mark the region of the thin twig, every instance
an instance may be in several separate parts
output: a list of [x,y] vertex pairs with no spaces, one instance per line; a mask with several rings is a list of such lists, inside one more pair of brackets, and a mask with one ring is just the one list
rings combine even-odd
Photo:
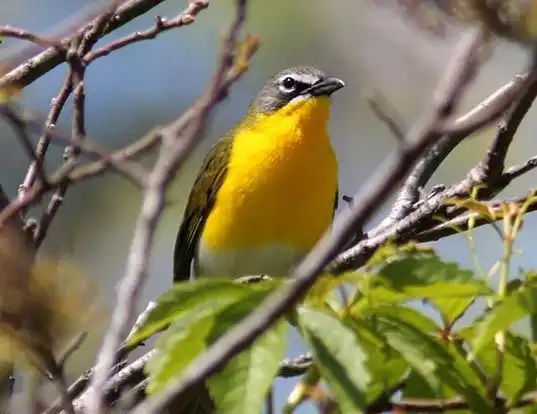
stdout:
[[42,161],[38,157],[34,150],[30,137],[27,130],[28,126],[24,119],[18,115],[16,111],[12,108],[10,104],[1,104],[0,109],[2,114],[10,123],[14,129],[24,150],[32,163],[35,163],[35,166],[37,177],[42,183],[46,185],[47,180]]
[[30,189],[26,190],[16,199],[12,201],[0,211],[0,228],[8,221],[24,210],[29,206],[39,201],[46,192],[56,188],[67,180],[72,182],[76,182],[98,176],[109,170],[110,166],[120,162],[126,160],[140,156],[151,150],[160,143],[162,138],[161,129],[156,129],[121,150],[114,152],[104,159],[81,166],[76,167],[74,164],[63,165],[48,177],[48,185],[44,186],[37,183],[33,185]]
[[75,411],[72,400],[69,395],[68,390],[67,384],[65,378],[63,365],[56,365],[52,371],[51,369],[52,380],[57,387],[60,395],[61,404],[65,414],[75,414]]
[[144,31],[139,31],[128,35],[122,38],[115,40],[104,46],[94,51],[90,52],[84,56],[84,60],[89,63],[101,57],[106,56],[112,52],[137,42],[153,39],[163,32],[172,29],[188,25],[194,23],[196,15],[208,6],[208,0],[196,0],[190,1],[186,9],[180,14],[172,19],[168,20],[160,17],[155,18],[155,22],[152,27]]
[[41,46],[51,47],[56,48],[60,50],[65,52],[65,48],[61,41],[47,36],[39,35],[23,29],[6,25],[0,27],[0,37],[10,37],[29,41]]
[[73,88],[73,82],[71,69],[69,69],[63,84],[57,96],[52,99],[50,109],[47,118],[46,118],[44,131],[38,141],[36,149],[36,154],[37,160],[31,163],[22,184],[19,187],[19,198],[23,199],[28,196],[27,192],[35,183],[38,174],[39,164],[43,163],[45,155],[50,143],[50,129],[55,126],[62,111]]
[[467,113],[452,120],[441,122],[438,131],[442,136],[426,155],[418,162],[409,175],[398,195],[388,215],[374,231],[370,236],[375,236],[400,220],[408,214],[419,199],[420,189],[424,187],[441,164],[454,149],[471,134],[475,134],[480,129],[499,119],[509,107],[517,96],[522,92],[527,84],[527,74],[525,75],[518,75],[510,82],[500,88]]
[[374,96],[367,98],[368,105],[377,118],[386,125],[388,129],[398,142],[403,143],[406,135],[406,130],[400,117],[377,92]]
[[[379,414],[383,412],[423,412],[430,413],[445,412],[453,410],[468,410],[470,405],[461,397],[457,396],[449,399],[405,399],[395,402],[389,402],[380,407],[376,407],[376,409],[367,412],[373,414]],[[537,404],[537,392],[530,392],[521,397],[511,408],[520,408],[532,405]],[[506,399],[499,397],[495,401],[495,407],[498,412],[506,412]]]
[[[379,246],[389,241],[395,241],[403,243],[431,227],[431,221],[448,199],[466,197],[475,185],[484,186],[479,195],[481,199],[490,199],[509,184],[511,175],[498,174],[498,165],[503,168],[503,158],[509,146],[505,142],[510,143],[525,113],[529,110],[537,92],[537,64],[534,59],[529,76],[525,77],[523,86],[524,94],[509,113],[510,118],[506,122],[507,127],[499,130],[484,161],[475,166],[462,181],[425,200],[418,206],[413,206],[410,212],[391,226],[387,228],[380,225],[368,233],[368,237],[341,254],[334,262],[333,270],[339,272],[357,268],[362,265]],[[500,162],[491,169],[490,164],[491,154],[499,154],[492,157],[500,157]],[[441,234],[446,234],[445,228]],[[514,174],[511,179],[516,178]]]
[[[500,205],[507,203],[522,205],[527,200],[527,196],[518,198],[485,202],[491,214],[498,218],[492,219],[489,217],[484,217],[478,213],[472,212],[461,214],[438,225],[425,230],[412,237],[413,240],[420,242],[427,242],[434,241],[468,230],[469,219],[473,219],[472,228],[475,228],[490,224],[495,220],[502,220]],[[537,199],[530,203],[526,212],[532,212],[537,210]],[[532,192],[537,191],[536,189],[530,191]]]
[[78,334],[66,348],[62,353],[58,359],[58,365],[62,367],[64,366],[66,362],[73,353],[78,350],[87,337],[87,332],[83,332]]

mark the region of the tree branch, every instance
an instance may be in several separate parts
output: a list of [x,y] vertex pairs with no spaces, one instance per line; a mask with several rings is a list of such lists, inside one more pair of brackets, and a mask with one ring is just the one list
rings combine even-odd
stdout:
[[[0,89],[13,85],[23,88],[42,76],[62,63],[66,61],[67,56],[66,52],[54,47],[49,47],[10,71],[0,78]],[[135,18],[147,12],[165,0],[128,0],[123,1],[108,24],[104,28],[99,37],[101,37],[113,31],[129,22]],[[98,23],[102,12],[99,12],[95,18],[76,31],[76,33],[61,40],[61,44],[68,45],[82,33],[88,31]],[[191,3],[197,0],[190,0]]]
[[471,134],[475,134],[478,130],[498,120],[520,94],[527,85],[527,74],[515,76],[513,80],[499,89],[471,110],[453,121],[449,120],[439,127],[439,133],[444,134],[431,149],[416,165],[406,180],[396,199],[389,214],[369,236],[375,236],[403,218],[414,208],[414,204],[419,201],[420,191],[428,182],[441,164],[454,149]]
[[[423,231],[434,226],[433,216],[445,207],[444,203],[449,199],[467,197],[474,186],[479,185],[484,187],[479,194],[480,199],[490,199],[507,186],[511,180],[521,173],[503,175],[498,169],[503,167],[503,159],[515,133],[522,119],[529,109],[537,93],[537,62],[533,60],[530,75],[524,78],[522,89],[524,93],[509,112],[504,128],[500,128],[484,160],[471,170],[462,181],[444,190],[413,206],[412,210],[390,227],[386,228],[381,225],[370,232],[367,239],[363,240],[338,256],[334,263],[334,271],[341,272],[357,268],[363,265],[378,247],[389,241],[404,243]],[[441,234],[446,234],[444,228]],[[436,235],[440,234],[437,230]]]
[[137,42],[153,39],[163,32],[172,29],[188,25],[194,23],[196,15],[208,6],[208,0],[196,0],[190,1],[186,9],[181,13],[175,17],[169,20],[156,16],[154,25],[150,28],[146,30],[133,33],[112,42],[100,48],[85,55],[84,59],[88,64],[98,58],[106,56],[112,52]]

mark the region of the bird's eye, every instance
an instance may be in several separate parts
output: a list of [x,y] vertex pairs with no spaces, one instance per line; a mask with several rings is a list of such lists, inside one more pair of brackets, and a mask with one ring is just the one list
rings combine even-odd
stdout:
[[285,77],[281,82],[281,86],[282,88],[285,92],[289,92],[295,89],[297,81],[293,78],[288,76],[289,77]]

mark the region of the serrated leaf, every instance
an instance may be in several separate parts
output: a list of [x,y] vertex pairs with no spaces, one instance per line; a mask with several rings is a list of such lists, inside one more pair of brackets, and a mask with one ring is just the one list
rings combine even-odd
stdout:
[[[506,340],[503,361],[503,369],[502,382],[500,385],[500,391],[508,400],[508,405],[513,406],[523,394],[534,389],[537,379],[537,365],[532,355],[530,345],[527,339],[506,331]],[[495,342],[492,341],[482,348],[478,359],[480,364],[490,378],[494,376],[497,368],[497,348]]]
[[458,319],[475,297],[480,296],[490,296],[492,292],[485,282],[474,278],[471,271],[462,269],[454,263],[443,262],[435,255],[429,252],[422,252],[404,256],[389,263],[380,270],[376,286],[364,295],[371,301],[390,303],[402,302],[414,299],[426,299],[432,302],[442,314],[444,320],[450,324]]
[[256,308],[271,292],[270,290],[251,290],[247,296],[240,297],[234,302],[225,307],[208,307],[187,314],[189,316],[173,322],[166,332],[156,342],[157,353],[146,366],[146,372],[150,375],[149,392],[153,393],[161,391],[170,381],[180,376],[183,370],[192,360],[232,326]]
[[366,352],[367,359],[366,366],[371,378],[367,392],[367,401],[368,405],[373,404],[385,391],[393,388],[402,381],[408,369],[408,365],[398,352],[395,351],[385,343],[383,339],[376,333],[374,327],[371,322],[360,318],[345,318],[344,323],[350,327],[357,336],[360,344]]
[[281,283],[280,281],[270,281],[249,285],[242,285],[226,279],[205,278],[188,282],[174,284],[171,289],[159,298],[156,306],[150,313],[147,318],[129,338],[129,344],[133,345],[145,340],[152,335],[158,332],[174,321],[203,310],[211,309],[215,312],[242,298],[246,297],[253,291],[271,291]]
[[477,412],[487,412],[490,408],[485,397],[485,390],[479,379],[473,372],[468,363],[463,358],[456,358],[438,342],[434,337],[423,332],[411,325],[394,317],[386,315],[378,315],[375,319],[375,324],[389,345],[395,350],[399,352],[412,368],[416,372],[421,376],[436,395],[442,395],[443,387],[447,386],[464,396],[471,409]]
[[366,368],[366,355],[355,334],[338,319],[323,312],[302,307],[298,309],[299,324],[304,340],[311,350],[322,377],[326,380],[344,413],[363,413],[367,406],[366,391],[371,378]]
[[[434,254],[430,253],[420,253],[397,260],[390,263],[383,267],[380,271],[380,275],[387,286],[397,291],[403,291],[407,288],[411,287],[415,289],[421,287],[425,287],[437,283],[469,285],[475,285],[477,289],[482,289],[487,287],[482,280],[473,278],[473,274],[470,270],[462,269],[455,263],[444,262]],[[468,292],[463,292],[463,295],[468,295]],[[485,290],[490,293],[490,288]],[[442,291],[437,294],[441,295]]]
[[460,335],[471,341],[472,351],[475,355],[479,355],[483,346],[492,342],[496,333],[502,331],[506,331],[509,327],[523,318],[537,312],[537,287],[533,286],[525,286],[514,292],[496,304],[495,307],[488,311],[481,320],[475,323],[471,326],[460,331]]
[[270,388],[273,379],[278,373],[280,360],[284,357],[287,332],[288,325],[283,321],[279,321],[276,325],[266,332],[248,349],[240,354],[228,363],[223,370],[209,379],[208,383],[211,395],[219,412],[233,414],[241,414],[258,413],[262,411],[266,394]]

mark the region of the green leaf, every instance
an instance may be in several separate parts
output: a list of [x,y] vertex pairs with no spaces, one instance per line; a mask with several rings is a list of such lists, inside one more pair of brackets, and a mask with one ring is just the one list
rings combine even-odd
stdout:
[[355,334],[337,318],[322,312],[302,307],[298,309],[299,324],[304,340],[311,350],[322,377],[326,380],[334,393],[342,411],[346,413],[363,413],[367,405],[366,392],[370,380],[370,376],[366,369],[366,355]]
[[[433,391],[426,380],[420,375],[416,371],[412,371],[409,375],[405,382],[403,390],[403,394],[404,398],[432,399],[438,398],[438,390]],[[442,393],[441,397],[443,398],[446,396]]]
[[418,329],[423,332],[436,332],[439,328],[435,322],[417,310],[404,306],[397,306],[399,307],[384,305],[379,305],[368,309],[367,312],[363,312],[360,316],[363,317],[370,317],[374,324],[376,316],[380,315],[384,315],[392,317],[402,321]]
[[196,320],[191,320],[189,325],[185,326],[176,326],[172,325],[162,336],[157,339],[156,344],[157,353],[148,361],[144,371],[149,375],[149,384],[147,390],[149,394],[153,394],[161,390],[172,380],[178,376],[194,358],[206,349],[207,343],[206,339],[213,326],[214,320],[214,314],[200,313]]
[[[404,291],[406,288],[411,287],[416,289],[436,283],[476,284],[480,287],[483,287],[481,281],[474,279],[471,271],[461,269],[457,264],[444,262],[439,259],[435,254],[429,253],[421,253],[408,256],[390,263],[383,267],[379,272],[386,285],[397,291]],[[439,296],[443,292],[438,292]]]
[[208,307],[200,309],[179,320],[173,322],[166,332],[156,342],[157,353],[149,362],[145,368],[150,377],[150,381],[148,389],[150,393],[160,392],[170,381],[179,377],[187,365],[225,332],[256,308],[272,292],[268,290],[251,290],[248,295],[241,297],[226,307]]
[[492,295],[492,291],[484,281],[474,278],[471,271],[462,269],[456,264],[442,261],[435,254],[427,252],[405,256],[399,260],[393,261],[380,270],[380,281],[385,285],[386,289],[396,292],[408,297],[430,300],[442,314],[444,320],[450,324],[457,320],[476,296]]
[[445,323],[451,325],[464,313],[476,296],[489,296],[494,294],[484,281],[473,278],[472,272],[459,268],[456,264],[443,262],[430,251],[401,251],[398,256],[379,269],[379,273],[375,278],[364,274],[358,284],[361,294],[351,307],[353,313],[360,314],[365,308],[382,304],[391,304],[402,303],[418,299],[430,301],[441,313]]
[[[510,332],[506,332],[506,339],[503,363],[503,369],[502,382],[500,386],[500,391],[508,400],[508,404],[512,406],[518,401],[523,394],[534,389],[537,379],[537,368],[536,363],[532,355],[529,341],[525,338],[516,335]],[[487,345],[483,347],[478,359],[481,365],[489,377],[494,377],[497,367],[497,350],[495,342],[491,341]]]
[[282,320],[264,334],[249,348],[230,361],[221,372],[209,379],[208,383],[211,395],[216,405],[218,412],[233,414],[241,414],[258,413],[262,411],[266,394],[279,370],[279,364],[285,353],[285,347],[288,325]]
[[448,386],[465,397],[471,409],[477,412],[487,412],[490,408],[485,398],[485,390],[479,379],[474,373],[468,362],[461,357],[457,358],[439,343],[432,335],[425,333],[408,323],[388,315],[377,315],[374,320],[378,330],[393,349],[399,352],[412,368],[416,372],[424,379],[435,394],[441,396],[443,392],[443,387]]
[[129,344],[134,345],[144,340],[163,329],[169,324],[191,314],[195,314],[202,310],[211,309],[215,312],[244,297],[255,291],[270,291],[283,282],[277,280],[248,285],[242,285],[227,279],[205,278],[183,283],[175,283],[170,290],[162,295],[157,301],[157,305],[150,313],[144,322],[129,339]]
[[492,309],[488,311],[480,321],[475,323],[471,326],[460,331],[460,335],[471,341],[472,347],[472,351],[475,355],[479,355],[483,347],[492,342],[496,333],[502,331],[506,331],[509,327],[523,318],[537,312],[537,286],[525,286],[514,292],[496,304]]
[[343,321],[357,335],[359,343],[363,348],[367,356],[366,368],[371,377],[367,392],[367,404],[372,404],[387,390],[394,388],[404,377],[408,369],[408,365],[401,355],[386,344],[382,337],[377,334],[370,321],[359,318],[347,318]]

